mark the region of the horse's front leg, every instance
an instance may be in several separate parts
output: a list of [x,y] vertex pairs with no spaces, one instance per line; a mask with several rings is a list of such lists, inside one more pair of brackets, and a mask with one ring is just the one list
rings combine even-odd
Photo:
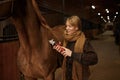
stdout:
[[24,80],[37,80],[37,78],[35,78],[24,76]]
[[44,77],[44,80],[55,80],[55,73],[52,73],[50,74],[46,77]]

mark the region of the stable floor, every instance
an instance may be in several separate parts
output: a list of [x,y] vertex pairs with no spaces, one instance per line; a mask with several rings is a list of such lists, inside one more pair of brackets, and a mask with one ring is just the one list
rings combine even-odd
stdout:
[[99,61],[97,65],[93,66],[91,66],[91,75],[90,80],[120,80],[120,57],[119,46],[116,45],[114,41],[114,39],[113,32],[111,31],[107,31],[103,33],[104,34],[99,35],[97,40],[92,40],[91,42],[96,51],[98,55]]

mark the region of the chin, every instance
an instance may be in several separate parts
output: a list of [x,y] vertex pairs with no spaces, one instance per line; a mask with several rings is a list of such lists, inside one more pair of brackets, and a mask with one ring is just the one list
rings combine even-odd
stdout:
[[67,33],[67,35],[71,35],[71,33]]

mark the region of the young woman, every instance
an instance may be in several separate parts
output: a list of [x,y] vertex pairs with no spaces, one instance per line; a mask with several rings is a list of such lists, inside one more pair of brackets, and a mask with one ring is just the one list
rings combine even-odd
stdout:
[[72,17],[68,17],[66,21],[66,29],[64,33],[64,37],[65,39],[63,43],[63,46],[57,45],[56,44],[53,48],[57,50],[58,52],[64,56],[63,65],[62,64],[63,74],[63,80],[88,80],[90,75],[89,65],[93,65],[97,64],[98,60],[97,54],[96,53],[93,48],[89,42],[85,37],[84,33],[81,30],[82,27],[80,18],[77,16],[70,16]]

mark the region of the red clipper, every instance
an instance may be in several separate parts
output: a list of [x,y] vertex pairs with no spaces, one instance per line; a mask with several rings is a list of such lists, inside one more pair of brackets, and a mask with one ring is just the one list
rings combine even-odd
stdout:
[[[57,42],[53,39],[49,40],[49,42],[52,46],[57,45],[62,45],[59,43],[55,43]],[[65,51],[65,49],[63,48],[59,49],[62,51],[59,52]]]

